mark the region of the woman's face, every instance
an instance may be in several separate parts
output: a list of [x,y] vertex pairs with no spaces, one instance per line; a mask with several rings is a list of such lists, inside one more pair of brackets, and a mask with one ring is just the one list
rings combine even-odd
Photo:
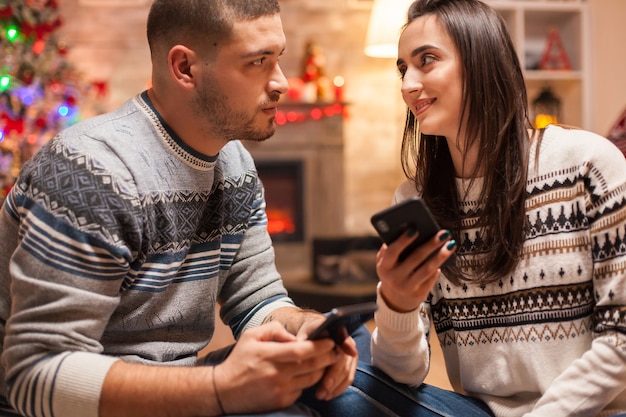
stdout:
[[403,99],[418,121],[420,130],[423,134],[444,136],[449,140],[456,140],[459,131],[462,100],[462,69],[459,54],[452,40],[435,15],[427,15],[418,18],[411,22],[402,33],[399,41],[397,66],[402,79],[401,91]]

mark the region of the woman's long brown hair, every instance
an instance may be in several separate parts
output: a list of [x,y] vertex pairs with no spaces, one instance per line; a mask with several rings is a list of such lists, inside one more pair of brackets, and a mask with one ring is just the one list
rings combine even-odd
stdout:
[[[481,209],[477,215],[481,234],[477,241],[480,247],[471,249],[485,254],[483,261],[462,267],[464,247],[460,247],[458,263],[442,268],[447,277],[457,284],[469,279],[464,270],[469,267],[475,280],[481,283],[493,282],[510,273],[519,261],[526,230],[525,202],[529,152],[529,130],[531,126],[528,115],[527,95],[521,67],[505,23],[494,9],[477,0],[418,0],[410,6],[407,25],[420,16],[435,15],[446,30],[456,46],[462,63],[463,84],[461,120],[465,120],[466,143],[464,148],[477,147],[479,151],[477,164],[471,176],[475,179],[481,171],[484,175],[484,184],[480,195]],[[402,145],[402,167],[408,178],[414,179],[417,189],[443,228],[450,229],[458,241],[462,240],[460,234],[462,217],[454,170],[446,138],[420,134],[415,116],[408,110]]]

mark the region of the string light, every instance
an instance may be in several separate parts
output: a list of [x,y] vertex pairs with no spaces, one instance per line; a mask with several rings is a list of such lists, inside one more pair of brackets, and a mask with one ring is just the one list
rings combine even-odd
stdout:
[[45,42],[41,39],[37,39],[33,44],[32,49],[34,53],[38,55],[42,54],[45,49]]
[[7,90],[10,87],[11,83],[11,77],[8,75],[3,75],[1,76],[0,77],[0,91],[3,92]]
[[8,26],[6,32],[6,38],[11,42],[15,42],[19,37],[19,33],[18,29],[14,26]]
[[67,116],[70,112],[70,110],[68,106],[66,105],[61,105],[60,107],[59,105],[58,111],[59,115],[63,117]]
[[288,123],[293,123],[297,122],[300,123],[309,120],[320,120],[325,117],[331,117],[340,115],[345,117],[345,106],[339,103],[334,103],[326,106],[314,107],[309,110],[300,110],[278,111],[275,119],[276,125],[284,125]]

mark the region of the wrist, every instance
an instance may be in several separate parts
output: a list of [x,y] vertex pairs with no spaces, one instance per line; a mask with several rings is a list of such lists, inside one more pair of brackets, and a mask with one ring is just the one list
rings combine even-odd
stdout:
[[300,329],[309,317],[318,317],[322,315],[319,311],[294,307],[283,307],[275,310],[266,317],[263,323],[268,323],[272,321],[277,321],[282,324],[289,333],[296,335]]
[[214,408],[216,416],[222,416],[227,414],[225,410],[219,393],[218,384],[216,380],[216,372],[217,364],[212,367],[212,382],[214,398],[215,407]]
[[387,296],[384,290],[382,284],[378,289],[378,295],[389,309],[395,312],[404,314],[405,313],[409,313],[414,311],[420,307],[421,303],[414,304],[410,302],[410,305],[402,305],[394,301]]

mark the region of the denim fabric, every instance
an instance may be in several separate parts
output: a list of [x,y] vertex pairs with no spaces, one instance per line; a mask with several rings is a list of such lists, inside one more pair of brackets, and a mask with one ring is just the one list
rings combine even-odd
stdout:
[[367,364],[361,362],[357,371],[354,383],[339,397],[331,401],[320,401],[315,398],[315,388],[307,389],[298,403],[287,409],[272,413],[237,415],[236,417],[417,417],[494,417],[488,408],[480,401],[428,385],[423,385],[417,389],[412,389],[404,385],[395,383],[380,371]]
[[228,415],[228,417],[327,417],[326,415],[322,415],[301,404],[294,404],[294,405],[286,409],[270,413],[252,414]]
[[363,325],[354,332],[352,334],[353,339],[355,340],[359,356],[359,361],[365,363],[371,363],[371,353],[370,348],[371,338],[371,334],[368,328]]
[[[487,406],[477,400],[452,392],[426,385],[413,389],[405,385],[396,383],[381,371],[369,365],[370,361],[370,332],[363,326],[352,335],[356,342],[360,360],[354,382],[341,396],[330,401],[320,401],[315,398],[315,387],[307,389],[295,405],[287,409],[276,412],[254,415],[256,417],[453,417],[493,417]],[[252,417],[252,415],[239,415],[235,417]]]
[[299,402],[315,410],[325,417],[493,417],[487,406],[480,401],[462,395],[425,384],[415,390],[405,385],[396,383],[379,370],[365,363],[360,362],[353,384],[340,397],[328,402],[320,401],[315,398],[313,390],[309,389],[304,393]]

